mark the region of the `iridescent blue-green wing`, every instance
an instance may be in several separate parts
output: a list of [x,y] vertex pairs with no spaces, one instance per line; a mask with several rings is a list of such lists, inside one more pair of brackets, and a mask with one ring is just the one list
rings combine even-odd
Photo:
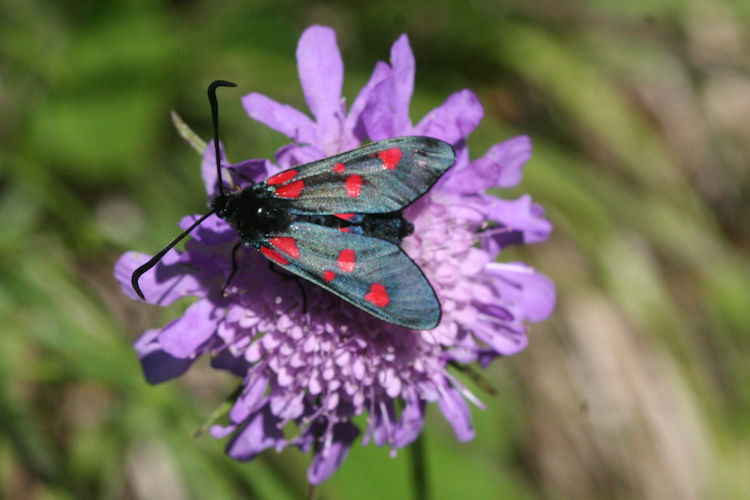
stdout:
[[427,137],[402,137],[372,143],[351,151],[289,169],[271,177],[265,183],[274,197],[286,201],[286,206],[293,211],[316,214],[359,213],[370,214],[391,212],[402,209],[428,191],[455,162],[455,153],[451,145],[438,139]]
[[388,322],[414,329],[432,329],[439,323],[441,315],[440,305],[435,293],[419,267],[396,245],[387,241],[306,222],[295,222],[282,232],[271,235],[263,241],[260,250],[266,257],[283,268],[308,280],[336,294],[360,308]]

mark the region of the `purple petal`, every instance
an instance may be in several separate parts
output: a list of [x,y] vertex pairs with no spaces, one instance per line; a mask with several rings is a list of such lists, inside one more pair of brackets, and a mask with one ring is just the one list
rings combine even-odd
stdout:
[[502,356],[501,354],[492,349],[481,349],[478,353],[477,359],[482,369],[486,369],[490,365],[492,361],[498,357]]
[[236,423],[240,423],[246,420],[250,415],[258,410],[267,400],[265,396],[269,381],[267,377],[259,373],[245,386],[242,393],[233,406],[230,412],[230,420]]
[[267,404],[262,409],[258,411],[252,416],[247,424],[227,445],[226,453],[232,458],[241,461],[248,461],[254,458],[258,454],[268,448],[273,447],[283,447],[285,440],[280,427],[281,420],[272,415]]
[[332,440],[327,446],[323,446],[314,456],[311,464],[308,470],[307,476],[309,483],[314,485],[322,483],[338,469],[345,459],[353,442],[359,436],[359,430],[355,425],[350,422],[342,422],[334,425],[332,431],[328,431],[333,433]]
[[482,177],[486,175],[495,179],[494,186],[506,188],[515,186],[521,181],[523,166],[531,157],[532,149],[531,139],[527,136],[521,135],[492,146],[484,156],[474,162],[474,168],[478,170],[477,176]]
[[532,148],[529,136],[518,136],[491,147],[484,156],[460,168],[451,169],[448,173],[449,182],[445,184],[446,189],[464,194],[471,194],[482,193],[492,187],[513,187],[521,181],[523,166],[530,157]]
[[496,352],[504,356],[509,356],[518,353],[525,349],[528,344],[528,339],[523,328],[513,329],[510,323],[499,321],[475,321],[472,326],[472,332],[477,339],[483,342]]
[[336,39],[336,34],[331,28],[314,25],[305,30],[299,41],[296,53],[299,75],[306,101],[319,126],[326,130],[330,127],[329,123],[340,110],[341,91],[343,79],[343,63]]
[[409,109],[414,87],[415,67],[415,60],[414,55],[411,49],[407,35],[403,34],[392,44],[391,53],[392,76],[394,83],[394,92],[392,105],[394,109],[394,128],[400,135],[411,132],[412,127],[409,115]]
[[463,276],[475,276],[481,273],[490,261],[490,256],[484,251],[477,248],[469,248],[460,264],[460,271]]
[[309,145],[300,146],[293,144],[282,146],[276,153],[275,157],[278,164],[282,169],[287,169],[299,165],[311,162],[326,157],[325,153],[315,146]]
[[213,438],[218,439],[222,439],[230,435],[235,432],[238,426],[236,425],[229,425],[225,426],[219,425],[212,425],[210,428],[210,434]]
[[448,97],[442,105],[428,113],[415,128],[415,133],[441,139],[452,144],[456,144],[466,139],[476,127],[483,117],[483,109],[476,95],[471,90],[461,90]]
[[371,92],[362,114],[362,124],[367,136],[373,141],[377,141],[398,136],[393,125],[394,121],[393,110],[389,103],[391,102],[394,91],[393,78],[390,76],[376,84]]
[[160,333],[158,339],[165,352],[178,358],[186,358],[195,356],[199,347],[211,338],[223,316],[223,309],[216,306],[211,300],[200,300],[189,307],[182,316],[169,323]]
[[[212,246],[222,244],[236,239],[237,235],[230,225],[216,215],[212,215],[200,224],[191,234],[193,239],[205,245]],[[189,215],[182,218],[178,225],[184,230],[188,229],[195,221],[201,217],[200,215]]]
[[195,359],[181,359],[173,357],[164,351],[157,339],[160,330],[155,329],[145,331],[134,343],[134,348],[140,360],[146,380],[151,384],[157,384],[178,377],[187,371]]
[[242,98],[242,103],[250,117],[285,135],[298,143],[314,143],[317,139],[317,128],[314,122],[306,115],[290,106],[281,104],[261,94],[251,93]]
[[396,448],[401,448],[408,445],[417,439],[424,426],[424,420],[425,402],[416,396],[405,400],[405,405],[401,413],[401,420],[398,427],[394,433],[393,446]]
[[241,186],[248,182],[240,176],[251,179],[256,183],[264,181],[271,173],[272,167],[270,163],[267,159],[250,159],[234,164],[226,165],[226,169],[230,172],[234,185]]
[[[188,256],[173,249],[166,253],[160,262],[153,268],[140,277],[139,284],[148,303],[162,306],[166,306],[187,295],[204,296],[206,293],[201,283],[185,264],[190,260]],[[141,300],[132,288],[131,279],[132,273],[139,267],[147,262],[152,256],[131,251],[122,255],[115,264],[114,269],[115,278],[120,282],[123,293],[135,300]]]
[[280,389],[274,389],[269,397],[271,411],[275,415],[286,420],[295,419],[303,415],[304,410],[304,402],[305,392],[300,392],[296,394],[291,394]]
[[[523,233],[523,242],[527,244],[540,242],[547,239],[552,229],[552,225],[544,216],[544,211],[542,207],[532,202],[530,195],[524,195],[517,199],[509,201],[496,198],[490,195],[483,195],[479,197],[484,202],[488,219],[498,222],[511,231],[517,231]],[[507,235],[499,234],[499,239],[495,237],[497,245],[501,245],[503,240]]]
[[223,349],[213,355],[210,361],[210,366],[215,369],[228,371],[238,377],[244,377],[248,372],[250,366],[246,360],[242,357],[235,356],[229,349]]
[[[371,423],[369,428],[367,438],[371,436],[377,446],[381,446],[392,443],[393,437],[393,431],[395,424],[395,410],[393,406],[393,400],[387,399],[380,402],[380,407],[375,407],[374,412],[370,414],[371,419]],[[366,440],[363,444],[367,444]]]
[[452,346],[446,353],[449,359],[464,364],[468,364],[476,360],[477,360],[478,346],[473,336],[468,334],[464,334],[457,337]]
[[470,441],[475,435],[475,431],[472,424],[470,409],[458,390],[449,384],[442,387],[442,396],[438,401],[438,405],[441,411],[453,428],[458,440],[462,442]]
[[486,272],[497,277],[497,289],[505,303],[518,303],[523,310],[525,319],[535,322],[544,321],[554,310],[556,299],[556,293],[554,284],[549,278],[522,262],[514,262],[512,263],[491,263],[487,265]]
[[373,87],[362,115],[364,126],[368,136],[375,141],[412,133],[412,128],[409,116],[409,106],[413,89],[415,65],[413,53],[410,48],[406,35],[402,35],[392,46],[391,55],[391,72]]
[[383,62],[378,62],[376,65],[368,83],[364,86],[351,106],[345,124],[345,128],[352,131],[354,137],[358,143],[364,142],[369,138],[363,121],[361,116],[375,86],[386,78],[391,72],[390,66]]

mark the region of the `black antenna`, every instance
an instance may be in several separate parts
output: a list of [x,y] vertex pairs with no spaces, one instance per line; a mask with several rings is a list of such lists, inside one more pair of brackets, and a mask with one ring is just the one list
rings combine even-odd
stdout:
[[[138,283],[139,277],[149,270],[159,262],[167,252],[171,249],[206,219],[216,211],[212,209],[201,217],[143,265],[137,268],[133,273],[131,279],[131,283],[134,290],[143,301],[145,297]],[[237,87],[235,83],[222,80],[218,80],[211,83],[207,90],[212,116],[216,164],[217,166],[217,177],[219,197],[224,196],[220,164],[220,152],[218,134],[218,106],[216,96],[216,88],[221,86],[230,87]]]
[[223,184],[220,165],[220,154],[218,126],[218,106],[216,96],[216,88],[221,86],[230,87],[234,87],[238,86],[234,83],[222,80],[216,80],[210,84],[207,90],[208,97],[210,104],[212,117],[214,138],[215,156],[217,171],[217,177],[219,197],[223,197]]
[[138,282],[139,277],[149,270],[162,259],[164,255],[207,218],[214,213],[213,209],[200,218],[187,229],[174,239],[164,248],[150,259],[149,261],[138,268],[132,273],[131,281],[133,288],[141,299],[145,301],[145,297],[140,288]]

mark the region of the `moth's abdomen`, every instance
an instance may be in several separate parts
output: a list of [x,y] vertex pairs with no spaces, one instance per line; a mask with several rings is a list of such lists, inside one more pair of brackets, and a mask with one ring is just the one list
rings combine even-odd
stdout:
[[407,236],[413,233],[413,225],[408,221],[404,219],[400,211],[383,214],[356,214],[352,213],[331,215],[303,214],[293,214],[290,222],[306,222],[322,226],[334,228],[346,233],[351,233],[388,241],[398,245]]
[[396,244],[400,244],[403,238],[413,233],[414,227],[410,222],[403,218],[400,212],[394,212],[386,214],[367,214],[360,225],[364,235],[386,240]]

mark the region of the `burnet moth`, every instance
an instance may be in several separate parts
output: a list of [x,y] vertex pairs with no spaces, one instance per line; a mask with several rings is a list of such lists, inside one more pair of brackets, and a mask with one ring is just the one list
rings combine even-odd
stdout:
[[452,145],[430,137],[402,137],[375,142],[350,151],[283,171],[258,184],[252,183],[240,191],[227,191],[223,185],[220,161],[216,88],[221,86],[236,87],[235,83],[219,80],[209,84],[208,94],[212,115],[219,195],[209,201],[210,210],[132,274],[132,287],[145,300],[138,283],[140,276],[149,270],[173,247],[213,213],[225,221],[237,232],[239,240],[232,253],[233,268],[226,284],[236,272],[236,252],[241,244],[256,248],[275,265],[318,285],[382,320],[413,329],[432,329],[440,322],[441,310],[437,296],[421,270],[399,246],[403,238],[413,233],[413,225],[403,218],[401,211],[429,190],[456,160]]

